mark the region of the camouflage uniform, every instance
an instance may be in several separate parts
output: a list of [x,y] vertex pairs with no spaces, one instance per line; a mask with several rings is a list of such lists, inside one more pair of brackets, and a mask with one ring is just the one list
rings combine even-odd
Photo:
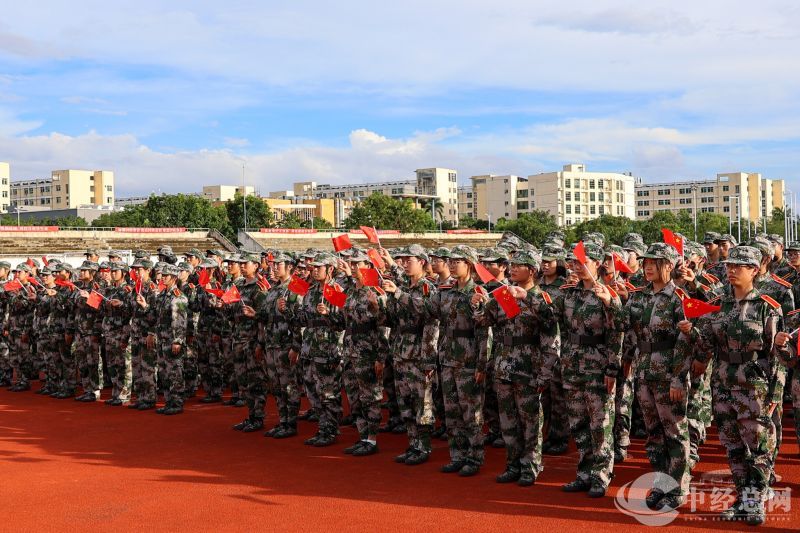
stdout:
[[[37,339],[38,353],[42,355],[45,365],[44,371],[45,377],[45,384],[42,390],[44,394],[50,394],[59,390],[61,375],[60,369],[61,363],[60,347],[64,344],[64,338],[63,321],[59,315],[59,295],[56,286],[51,288],[56,292],[52,296],[48,294],[46,289],[42,290],[38,297],[36,312],[38,319],[39,334]],[[49,269],[44,269],[41,274],[50,274]]]
[[[134,289],[122,280],[119,285],[110,287],[104,291],[105,299],[103,305],[104,314],[102,322],[103,336],[108,364],[108,371],[112,387],[111,403],[116,399],[120,402],[130,400],[131,383],[127,379],[131,365],[131,353],[128,349],[130,338],[131,328],[130,323],[135,303],[131,297]],[[110,300],[119,300],[122,304],[115,308],[110,304]],[[111,269],[128,270],[114,264]]]
[[[26,390],[30,389],[29,378],[33,370],[32,363],[31,343],[32,327],[36,302],[30,297],[34,290],[30,283],[25,283],[23,288],[13,291],[7,291],[9,316],[7,325],[9,334],[10,367],[16,375],[16,383],[10,390]],[[17,270],[24,269],[31,270],[24,264],[17,266]]]
[[[684,319],[681,292],[672,281],[655,293],[652,283],[633,293],[624,308],[626,317],[623,361],[635,365],[636,389],[648,434],[645,448],[654,471],[671,476],[678,486],[673,496],[683,498],[688,493],[690,477],[688,461],[690,452],[687,413],[691,356],[684,350],[676,349],[677,333],[677,323]],[[678,255],[672,247],[663,243],[654,243],[642,257],[670,261],[675,265]],[[683,398],[677,402],[670,401],[670,388],[683,390]]]
[[[152,310],[156,304],[158,297],[157,287],[155,283],[148,281],[141,284],[141,294],[148,306],[145,310],[135,302],[137,296],[134,291],[130,296],[132,309],[132,315],[130,324],[131,356],[133,381],[132,388],[136,396],[136,406],[142,410],[153,407],[157,400],[156,377],[157,357],[155,348],[149,348],[146,343],[147,334],[155,329],[155,314]],[[140,262],[134,262],[133,267],[141,265],[146,269],[152,264],[147,260]]]
[[[263,350],[258,342],[258,316],[250,317],[245,316],[242,311],[243,306],[250,306],[256,311],[262,308],[266,295],[266,288],[259,284],[258,278],[254,277],[250,279],[242,278],[238,288],[241,300],[228,306],[231,316],[236,317],[233,321],[233,353],[235,361],[243,361],[244,367],[244,379],[240,382],[241,390],[248,407],[248,418],[252,428],[242,428],[248,431],[262,428],[265,415],[266,375]],[[255,257],[249,255],[244,258],[250,261],[259,262]]]
[[[93,281],[85,282],[81,281],[76,284],[79,290],[73,291],[72,295],[75,314],[76,333],[74,343],[75,356],[84,393],[83,398],[91,401],[92,394],[96,400],[99,396],[102,385],[102,372],[100,352],[101,322],[101,316],[98,310],[89,305],[86,297],[81,296],[81,290],[91,293],[99,288],[98,283]],[[81,270],[96,270],[96,264],[89,262],[84,262],[81,266]]]
[[[716,363],[712,379],[714,417],[719,431],[720,440],[725,447],[739,500],[752,505],[760,499],[767,486],[772,469],[771,464],[775,443],[775,427],[768,412],[770,402],[782,400],[773,395],[774,368],[772,351],[775,334],[782,329],[781,305],[755,288],[739,302],[730,292],[719,299],[720,311],[701,317],[689,335],[680,335],[695,347],[694,358],[705,364],[716,351]],[[760,252],[752,247],[741,246],[731,249],[727,262],[757,266],[760,262]]]
[[[194,294],[194,298],[188,302],[198,316],[195,332],[195,343],[197,354],[198,371],[206,395],[201,402],[208,403],[217,401],[222,397],[225,381],[223,374],[221,325],[226,320],[221,311],[213,305],[217,298],[202,288],[198,288]],[[220,289],[221,285],[216,280],[212,278],[209,283],[212,289]],[[206,268],[215,268],[216,263],[213,259],[202,265]]]
[[[233,350],[233,328],[236,317],[232,316],[229,309],[221,308],[215,333],[220,337],[220,357],[223,376],[223,380],[229,384],[232,394],[231,398],[226,404],[237,406],[244,405],[245,369],[246,359],[236,359]],[[243,278],[234,279],[229,273],[223,282],[221,287],[225,292],[233,286],[239,284]],[[240,261],[238,255],[233,255],[226,261]]]
[[[183,357],[186,347],[187,312],[188,304],[187,299],[175,285],[170,289],[165,289],[156,295],[153,307],[153,328],[148,333],[156,337],[156,352],[159,370],[163,375],[165,388],[164,393],[166,409],[172,408],[178,411],[182,410],[184,398]],[[164,274],[177,277],[179,269],[171,264],[164,268]],[[180,353],[174,354],[172,350],[172,344],[180,345]]]
[[[563,295],[555,301],[554,307],[562,330],[562,373],[572,436],[576,443],[580,456],[576,481],[585,488],[594,484],[606,489],[611,479],[614,461],[612,441],[612,431],[614,423],[614,393],[608,393],[603,377],[616,378],[620,367],[620,363],[624,316],[620,299],[613,292],[610,304],[606,307],[590,288],[585,288],[581,282],[578,286],[565,286]],[[604,254],[595,244],[585,244],[587,256],[601,261]]]
[[[1,289],[2,286],[7,280],[0,281],[0,386],[6,386],[11,385],[13,376],[9,356],[9,340],[6,335],[8,322],[8,294]],[[1,261],[0,266],[11,272],[11,266],[7,261]]]

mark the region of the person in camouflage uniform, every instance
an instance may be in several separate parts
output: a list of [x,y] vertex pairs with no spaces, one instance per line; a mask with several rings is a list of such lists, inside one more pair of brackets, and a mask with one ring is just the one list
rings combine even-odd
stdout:
[[201,270],[205,269],[209,275],[209,282],[204,287],[198,287],[189,303],[190,307],[198,317],[195,332],[195,345],[197,353],[198,370],[205,395],[199,402],[206,404],[222,402],[224,383],[222,364],[222,339],[217,326],[223,319],[221,312],[215,305],[216,298],[205,289],[221,289],[221,285],[217,279],[219,263],[211,258],[206,258],[200,266]]
[[320,447],[329,446],[335,443],[342,409],[340,398],[341,384],[341,341],[344,322],[339,308],[327,305],[323,297],[324,287],[330,285],[338,261],[335,255],[328,253],[319,253],[311,263],[313,282],[301,304],[292,309],[288,307],[285,299],[279,300],[278,310],[290,317],[296,327],[304,327],[300,357],[304,362],[304,381],[308,390],[314,389],[318,403],[317,407],[313,406],[319,417],[318,432],[303,444]]
[[157,414],[173,415],[182,413],[184,400],[183,356],[186,348],[186,337],[188,301],[177,287],[176,283],[180,270],[176,265],[166,265],[162,272],[162,281],[164,288],[155,296],[151,311],[153,315],[152,328],[148,333],[146,341],[148,348],[156,352],[159,369],[159,373],[163,373],[165,405],[155,410]]
[[44,370],[45,378],[44,386],[36,393],[50,395],[58,391],[60,376],[59,368],[60,364],[60,346],[63,342],[63,323],[58,315],[58,293],[56,289],[54,273],[46,265],[40,272],[42,279],[41,287],[37,296],[36,314],[38,318],[37,352],[42,355],[45,366]]
[[[511,281],[516,284],[509,288],[509,292],[520,301],[521,312],[510,319],[501,306],[486,294],[476,294],[471,298],[477,324],[492,327],[495,335],[493,362],[495,382],[498,398],[500,425],[506,449],[506,470],[495,479],[499,483],[517,482],[521,486],[532,486],[542,470],[542,413],[540,395],[548,386],[559,357],[560,341],[558,326],[552,307],[552,298],[535,284],[540,262],[536,255],[520,250],[511,257]],[[480,303],[486,304],[481,311]]]
[[287,438],[297,435],[297,421],[300,405],[300,393],[294,371],[292,360],[296,361],[301,350],[302,334],[299,328],[293,326],[277,309],[278,299],[285,299],[287,307],[294,308],[302,302],[302,297],[287,289],[294,270],[294,260],[286,253],[279,252],[271,257],[270,266],[274,280],[272,288],[267,292],[260,310],[260,317],[263,328],[264,355],[269,391],[275,396],[279,417],[278,424],[264,435],[275,438]]
[[112,390],[111,398],[107,399],[104,403],[114,406],[119,406],[130,399],[131,384],[127,379],[131,365],[131,353],[128,349],[131,330],[130,323],[134,308],[134,302],[132,296],[133,288],[124,280],[129,270],[128,266],[120,262],[114,262],[110,264],[111,276],[111,285],[104,292],[102,328],[108,363],[108,371],[111,382]]
[[693,374],[703,373],[712,353],[716,353],[716,363],[712,379],[714,417],[719,431],[720,440],[726,449],[737,494],[735,503],[720,516],[725,520],[744,519],[751,525],[762,524],[765,518],[763,496],[768,487],[775,444],[775,429],[771,415],[777,404],[771,394],[775,336],[783,328],[781,307],[779,303],[756,288],[754,282],[761,264],[761,251],[748,246],[737,246],[731,250],[725,262],[731,290],[721,297],[718,303],[722,309],[698,319],[695,327],[688,319],[680,322],[681,339],[694,349]]
[[702,244],[706,251],[707,260],[706,267],[707,269],[716,265],[720,259],[719,254],[720,254],[717,242],[722,236],[716,232],[710,231],[705,233],[702,242]]
[[58,392],[53,396],[58,399],[67,399],[75,396],[77,388],[77,361],[73,348],[76,326],[76,316],[74,306],[75,299],[73,293],[79,289],[72,283],[72,265],[63,263],[56,268],[56,274],[61,281],[66,283],[61,286],[57,286],[57,303],[55,312],[64,336],[59,345],[59,351],[60,359]]
[[[6,335],[7,329],[8,294],[0,289],[0,386],[9,386],[12,384],[13,372],[10,365],[9,344],[9,340]],[[11,264],[6,261],[0,261],[0,288],[8,281],[8,276],[11,270]]]
[[98,400],[103,381],[100,352],[101,322],[101,313],[89,304],[88,300],[92,292],[99,290],[99,283],[94,280],[98,267],[97,263],[85,261],[80,266],[80,278],[77,284],[78,290],[72,292],[73,304],[75,315],[76,333],[74,343],[75,356],[77,363],[84,395],[75,397],[75,401],[92,402]]
[[399,406],[408,437],[408,445],[405,452],[395,457],[395,462],[413,466],[427,462],[431,452],[431,435],[434,423],[433,386],[436,379],[436,367],[438,340],[440,328],[438,320],[426,320],[425,303],[437,291],[435,283],[424,277],[425,267],[430,258],[420,245],[413,244],[399,254],[404,258],[402,276],[398,275],[394,281],[385,280],[383,286],[388,295],[387,313],[392,329],[392,352],[395,358],[395,381]]
[[[433,283],[437,286],[437,290],[449,290],[456,283],[450,272],[448,261],[450,253],[449,249],[445,248],[438,248],[430,252],[431,268],[434,275]],[[432,437],[447,439],[447,434],[443,392],[441,364],[437,356],[437,369],[433,387],[433,395],[434,401],[435,417],[440,423],[439,427],[433,431]],[[443,326],[440,323],[440,330],[439,339],[440,347],[436,350],[441,353],[441,345],[443,338],[441,330]]]
[[773,256],[770,261],[769,268],[770,273],[784,279],[795,271],[795,270],[789,263],[784,253],[784,241],[783,237],[777,234],[768,234],[768,240],[774,245]]
[[[198,318],[197,307],[195,301],[198,297],[197,293],[202,290],[197,287],[197,275],[189,262],[178,262],[179,274],[177,286],[186,297],[189,305],[187,311],[187,344],[184,359],[184,366],[183,373],[185,382],[184,391],[185,398],[191,398],[196,396],[197,389],[199,382],[198,355],[198,348],[196,342],[196,326]],[[189,255],[193,262],[197,260],[194,255]],[[200,253],[195,248],[195,253]]]
[[15,268],[15,280],[23,286],[16,290],[7,290],[8,283],[4,284],[4,289],[8,299],[8,333],[10,344],[10,366],[16,377],[16,382],[8,390],[14,392],[22,392],[30,389],[30,376],[33,371],[33,366],[31,349],[32,337],[32,327],[36,304],[36,295],[34,287],[30,282],[31,268],[23,262]]
[[738,245],[736,240],[731,234],[723,234],[713,242],[717,245],[718,258],[716,263],[713,262],[713,259],[709,258],[709,262],[712,263],[707,269],[708,273],[721,280],[725,285],[727,281],[726,270],[724,262],[727,258],[730,249]]
[[648,434],[645,446],[649,460],[655,472],[668,476],[678,484],[673,491],[658,477],[654,487],[645,500],[649,509],[676,508],[683,504],[689,489],[689,440],[687,412],[691,355],[685,350],[676,349],[677,334],[676,326],[684,317],[682,299],[687,296],[676,287],[671,278],[679,257],[675,248],[663,243],[653,243],[643,255],[643,269],[648,285],[632,293],[624,308],[626,333],[623,346],[623,371],[626,376],[634,374],[636,379],[636,393],[639,400]]
[[[224,379],[229,383],[232,395],[224,404],[235,407],[242,407],[246,405],[244,394],[246,371],[246,359],[236,359],[233,352],[234,339],[233,334],[234,323],[236,319],[223,304],[219,298],[213,301],[215,306],[220,312],[216,333],[220,339],[220,354]],[[241,267],[241,257],[237,253],[225,259],[228,271],[221,288],[225,291],[240,283],[242,278]]]
[[487,328],[475,324],[471,302],[472,295],[479,289],[472,276],[477,257],[475,250],[467,246],[459,245],[450,250],[449,266],[455,282],[451,289],[438,291],[425,302],[427,316],[440,322],[439,358],[442,366],[442,381],[447,429],[449,436],[450,462],[440,469],[445,473],[458,472],[462,477],[472,476],[478,473],[484,459],[482,405],[487,356],[486,347]]
[[578,279],[578,284],[565,286],[563,294],[555,302],[554,308],[562,331],[562,373],[572,436],[576,443],[580,456],[576,480],[561,487],[566,492],[587,492],[592,497],[603,497],[610,482],[614,465],[613,440],[615,381],[620,368],[624,316],[620,299],[612,289],[597,282],[598,269],[605,254],[597,244],[584,243],[586,265],[577,256],[571,266]]
[[151,312],[155,305],[158,295],[156,284],[150,278],[152,263],[146,259],[137,259],[130,268],[137,270],[136,275],[139,281],[134,292],[131,296],[134,302],[131,320],[131,352],[133,383],[132,388],[136,396],[136,401],[128,405],[130,409],[146,410],[154,408],[157,400],[156,375],[157,357],[154,343],[147,343],[146,339],[149,332],[155,329],[155,314]]

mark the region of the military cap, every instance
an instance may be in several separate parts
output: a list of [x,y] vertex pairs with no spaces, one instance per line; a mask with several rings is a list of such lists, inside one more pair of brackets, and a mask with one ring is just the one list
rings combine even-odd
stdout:
[[131,268],[142,268],[149,269],[153,268],[153,264],[149,259],[143,258],[137,258],[131,266]]
[[468,261],[473,264],[477,262],[477,253],[475,249],[471,247],[464,245],[457,245],[450,250],[450,259],[462,259]]
[[129,268],[127,264],[120,262],[113,262],[110,266],[110,270],[113,271],[117,271],[128,272]]
[[731,249],[727,259],[720,262],[727,264],[742,265],[748,265],[756,268],[760,267],[762,256],[761,251],[753,247],[744,245],[739,245]]
[[632,232],[628,232],[623,238],[623,248],[625,245],[625,243],[637,242],[644,243],[642,235],[638,233]]
[[768,234],[768,239],[774,243],[779,244],[782,246],[784,245],[784,240],[782,236],[778,234]]
[[87,260],[83,261],[79,268],[79,270],[86,270],[95,271],[99,270],[99,265],[95,262],[94,262]]
[[120,251],[116,250],[112,250],[107,253],[109,258],[114,257],[123,258],[124,256],[124,254]]
[[623,244],[622,248],[627,252],[635,252],[639,257],[646,252],[647,246],[642,242],[634,241],[630,241]]
[[[788,250],[799,251],[800,251],[800,241],[793,241],[792,242],[791,241],[786,249]],[[1,267],[3,265],[1,264],[0,264]]]
[[736,240],[732,235],[728,234],[722,234],[719,238],[714,241],[715,242],[722,242],[726,241],[730,242],[734,247],[738,244]]
[[159,255],[163,255],[167,256],[174,255],[174,253],[171,246],[169,245],[163,245],[159,247],[157,251]]
[[772,257],[774,253],[774,244],[768,240],[764,238],[760,238],[756,237],[758,238],[753,239],[747,243],[747,246],[758,249],[761,253],[762,257]]
[[346,259],[347,261],[352,263],[359,262],[369,262],[369,257],[362,250],[358,249],[352,249],[352,253]]
[[192,267],[189,263],[185,262],[181,262],[176,266],[178,267],[180,271],[185,272],[192,273],[194,269]]
[[623,261],[627,261],[628,255],[627,251],[625,251],[623,247],[616,245],[610,245],[605,248],[605,256],[610,257],[612,253],[617,254]]
[[295,263],[295,259],[286,252],[278,251],[273,255],[273,261],[277,263],[283,262],[284,263]]
[[499,245],[498,247],[486,249],[481,260],[487,262],[509,262],[509,253],[501,247]]
[[559,242],[563,245],[565,241],[566,236],[564,232],[560,230],[554,230],[547,233],[545,237],[545,242]]
[[219,267],[218,263],[214,260],[209,258],[205,258],[199,265],[200,268],[217,268]]
[[523,241],[514,233],[509,231],[505,231],[502,235],[500,240],[500,244],[516,248],[521,246]]
[[151,254],[147,251],[142,249],[138,249],[133,252],[133,254],[135,259],[145,258],[149,259],[150,255]]
[[679,258],[677,250],[673,247],[665,243],[659,242],[651,244],[642,256],[645,259],[661,259],[668,260],[673,266],[678,262]]
[[24,272],[31,273],[32,271],[30,267],[27,263],[20,263],[15,267],[14,271],[20,271]]
[[48,267],[52,273],[56,274],[64,271],[65,269],[61,263],[58,263]]
[[553,244],[548,244],[543,247],[542,254],[542,261],[546,261],[561,260],[565,259],[566,255],[565,251],[563,246],[557,246]]
[[102,261],[99,265],[99,270],[109,270],[110,268],[110,263],[106,261]]
[[38,260],[34,258],[28,258],[28,262],[29,261],[33,263],[33,267],[38,268],[36,269],[40,268],[40,264]]
[[240,262],[242,263],[251,262],[256,263],[260,263],[260,255],[250,252],[245,252],[240,255]]
[[62,261],[60,259],[56,258],[49,258],[47,262],[48,265],[51,266],[55,264],[60,264]]
[[161,261],[157,261],[159,262],[156,262],[153,268],[154,268],[155,272],[159,273],[163,273],[163,268],[164,270],[165,266],[169,265],[168,263]]
[[240,263],[242,262],[240,254],[236,253],[232,254],[226,258],[224,258],[224,262],[231,263]]
[[71,273],[74,271],[74,266],[69,263],[61,263],[60,266],[61,270]]
[[173,276],[177,277],[180,273],[180,269],[177,265],[165,264],[162,271],[162,275],[167,276]]
[[225,252],[219,249],[207,249],[206,251],[206,255],[207,257],[214,256],[219,257],[223,259],[225,258]]
[[538,270],[541,266],[541,258],[535,253],[528,251],[524,250],[520,250],[514,254],[510,259],[510,263],[513,264],[526,265],[530,267]]
[[693,248],[692,252],[700,257],[704,259],[708,258],[707,252],[705,248],[702,244],[694,242],[689,243],[691,244]]
[[596,232],[589,232],[584,235],[582,239],[584,243],[593,243],[602,248],[605,244],[605,237],[603,234]]
[[605,257],[605,252],[601,246],[593,242],[584,242],[584,249],[586,257],[598,261],[602,261]]
[[183,255],[187,257],[191,256],[199,259],[203,259],[204,255],[198,248],[192,248]]
[[430,257],[445,258],[445,259],[450,257],[450,250],[445,247],[442,247],[432,250],[429,254]]
[[567,250],[565,259],[568,261],[572,261],[576,260],[576,258],[574,254],[574,250],[576,247],[578,243],[572,243],[571,245],[570,243],[568,250]]
[[99,255],[96,249],[90,248],[86,250],[86,251],[83,255],[87,256],[94,255]]
[[710,243],[714,243],[718,241],[722,238],[722,235],[716,232],[710,231],[709,231],[704,234],[703,243],[703,244]]
[[408,246],[405,250],[405,254],[410,257],[415,257],[423,260],[427,262],[429,261],[429,255],[425,248],[419,244],[414,243]]
[[317,253],[313,260],[310,264],[310,266],[337,266],[338,262],[338,258],[334,254],[327,252]]
[[0,268],[4,268],[8,270],[11,270],[11,266],[10,262],[6,261],[0,261]]
[[55,273],[48,267],[46,266],[42,268],[39,273],[42,276],[52,275]]

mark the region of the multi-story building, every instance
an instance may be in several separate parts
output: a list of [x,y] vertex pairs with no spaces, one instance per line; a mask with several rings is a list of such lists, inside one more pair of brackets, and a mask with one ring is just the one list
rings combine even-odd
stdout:
[[8,213],[10,205],[10,165],[4,162],[0,162],[0,213]]
[[10,186],[11,208],[27,207],[42,209],[72,209],[84,206],[114,206],[114,175],[112,171],[64,170],[54,170],[49,178],[25,180],[11,182]]
[[472,208],[469,215],[477,220],[486,220],[492,222],[500,218],[511,219],[516,219],[518,215],[518,198],[525,198],[520,207],[524,207],[523,211],[527,211],[529,206],[528,197],[528,179],[514,175],[481,175],[471,177],[472,185]]
[[212,202],[225,202],[234,199],[236,195],[247,196],[255,195],[255,188],[251,186],[221,185],[204,185],[202,189],[202,197]]
[[473,190],[472,186],[458,186],[458,211],[461,218],[469,217],[474,219],[473,210],[474,203],[473,194]]
[[784,181],[766,179],[757,173],[737,173],[718,173],[716,179],[683,181],[663,183],[643,183],[640,179],[636,185],[636,220],[650,219],[657,211],[667,211],[678,212],[684,209],[690,213],[710,212],[722,214],[731,218],[745,218],[755,222],[765,217],[770,217],[774,208],[782,208],[785,189]]

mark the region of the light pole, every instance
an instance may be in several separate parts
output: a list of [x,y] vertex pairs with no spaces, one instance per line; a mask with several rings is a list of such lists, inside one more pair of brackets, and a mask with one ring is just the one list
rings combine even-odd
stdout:
[[245,233],[247,233],[247,205],[246,207],[247,200],[245,180],[245,162],[242,165],[242,180],[243,188],[242,186],[243,206],[244,230]]
[[729,235],[732,235],[732,222],[733,216],[732,203],[732,199],[736,197],[737,196],[729,196]]
[[491,214],[489,213],[485,213],[487,217],[488,223],[488,231],[491,232]]
[[693,198],[693,204],[692,211],[693,215],[694,231],[694,241],[697,241],[697,200],[696,196],[697,186],[693,184],[692,188]]
[[741,242],[741,197],[737,195],[736,197],[737,203],[737,226],[738,242]]

